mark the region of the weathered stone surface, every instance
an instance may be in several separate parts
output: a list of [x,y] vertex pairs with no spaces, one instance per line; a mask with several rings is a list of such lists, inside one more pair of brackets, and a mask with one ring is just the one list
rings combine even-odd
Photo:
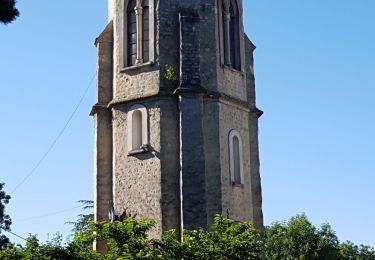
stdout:
[[[155,32],[152,36],[154,56],[151,62],[130,68],[123,68],[123,39],[124,21],[122,12],[128,1],[110,0],[109,16],[113,23],[113,44],[104,43],[98,46],[98,103],[94,111],[96,137],[95,178],[105,175],[104,181],[97,179],[97,186],[95,192],[95,201],[103,206],[108,198],[108,188],[113,196],[116,214],[120,215],[124,213],[135,215],[139,218],[153,218],[157,225],[150,235],[159,237],[162,231],[172,228],[195,228],[199,226],[206,227],[211,223],[214,214],[219,213],[239,221],[253,220],[257,228],[263,229],[261,189],[259,169],[258,121],[261,111],[256,108],[255,97],[255,82],[253,72],[253,51],[255,47],[244,34],[242,22],[240,24],[240,36],[241,70],[237,71],[223,65],[223,50],[221,20],[221,5],[219,0],[151,0],[153,8],[151,28]],[[135,104],[142,104],[147,108],[148,118],[148,152],[128,156],[127,140],[128,109]],[[229,157],[229,134],[232,129],[240,133],[243,145],[244,184],[235,186],[231,181]],[[165,79],[166,65],[173,69],[175,79]],[[111,156],[111,169],[108,163],[108,159],[101,156],[101,152]],[[242,1],[238,0],[239,12],[242,21]],[[98,217],[105,214],[96,212]],[[102,130],[107,125],[108,131]],[[100,52],[101,48],[107,52]]]
[[[97,104],[93,106],[92,114],[94,118],[94,221],[104,221],[108,220],[108,203],[113,199],[112,188],[112,174],[113,170],[112,165],[112,119],[110,110],[106,109],[106,104],[112,100],[113,96],[112,82],[113,74],[113,45],[113,24],[111,21],[106,27],[102,34],[97,38],[95,42],[97,49]],[[106,251],[106,244],[102,241],[96,241],[94,246],[97,251],[102,252]]]

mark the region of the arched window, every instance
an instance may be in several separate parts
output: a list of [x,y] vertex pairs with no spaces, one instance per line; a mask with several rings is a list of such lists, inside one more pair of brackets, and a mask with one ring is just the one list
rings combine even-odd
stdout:
[[138,104],[131,106],[128,112],[128,119],[127,123],[128,133],[127,139],[128,147],[128,155],[135,154],[145,152],[148,150],[148,137],[147,114],[147,110],[145,106]]
[[137,57],[137,33],[136,14],[135,10],[136,6],[136,0],[129,0],[127,8],[127,65],[130,66],[135,65]]
[[239,13],[237,4],[236,0],[231,0],[230,3],[229,14],[230,12],[230,36],[229,34],[230,40],[230,58],[231,64],[234,69],[239,70],[241,69],[240,58],[240,50],[239,29]]
[[143,46],[143,62],[148,62],[149,60],[149,15],[150,17],[149,8],[149,0],[144,0],[143,3]]
[[232,130],[229,134],[229,147],[230,163],[231,184],[236,185],[243,184],[244,177],[243,174],[243,158],[242,141],[240,135],[237,130]]
[[223,46],[224,64],[237,70],[241,70],[241,62],[240,39],[240,18],[238,5],[236,0],[222,0],[222,15],[221,19],[222,23]]
[[132,114],[132,150],[137,150],[141,148],[142,144],[142,112],[139,110],[135,110]]
[[154,56],[154,49],[150,46],[155,43],[153,37],[154,31],[154,25],[152,21],[154,20],[154,0],[122,0],[124,9],[123,16],[124,18],[122,40],[123,47],[121,52],[122,54],[122,65],[124,68],[145,63],[153,60]]

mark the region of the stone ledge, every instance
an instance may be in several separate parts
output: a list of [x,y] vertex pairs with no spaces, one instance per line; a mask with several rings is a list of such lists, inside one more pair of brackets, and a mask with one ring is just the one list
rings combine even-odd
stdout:
[[198,87],[189,87],[191,88],[185,87],[179,87],[175,90],[173,94],[177,95],[190,94],[207,94],[207,90],[204,88],[200,86],[196,86]]
[[237,70],[227,65],[224,64],[222,65],[221,66],[224,72],[225,71],[231,71],[229,72],[234,73],[240,75],[242,77],[246,76],[245,75],[245,73],[241,70]]
[[155,64],[154,61],[149,61],[144,63],[133,65],[134,66],[124,67],[119,70],[120,72],[124,72],[136,70],[142,68],[150,66],[153,66]]
[[167,98],[171,98],[181,94],[190,95],[203,95],[207,98],[219,100],[229,105],[235,105],[240,107],[244,110],[252,114],[256,118],[260,118],[264,112],[256,107],[250,107],[247,102],[231,96],[217,91],[208,91],[204,88],[196,89],[185,89],[177,88],[173,94],[164,94],[162,95],[158,94],[154,94],[147,96],[142,97],[113,100],[107,104],[95,104],[90,115],[95,114],[98,109],[109,109],[118,105],[126,103],[145,100],[154,99]]
[[237,184],[232,182],[232,187],[237,188],[244,188],[244,184]]
[[95,115],[98,111],[99,110],[108,110],[108,104],[106,103],[96,103],[92,108],[89,115],[91,116]]
[[136,150],[132,150],[128,152],[128,156],[133,156],[138,154],[147,153],[149,151],[148,146],[144,146],[146,147],[141,147],[141,148]]

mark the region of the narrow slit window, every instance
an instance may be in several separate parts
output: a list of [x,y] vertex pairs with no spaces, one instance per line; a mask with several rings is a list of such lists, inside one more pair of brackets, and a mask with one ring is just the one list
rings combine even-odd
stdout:
[[236,0],[230,0],[230,11],[229,9],[230,15],[230,36],[229,34],[230,40],[230,56],[231,64],[234,69],[239,70],[241,69],[240,58],[240,51],[239,30],[239,13],[237,4]]
[[135,11],[136,5],[136,0],[130,0],[127,7],[127,65],[130,66],[136,65],[135,64],[137,56],[137,32],[136,15]]
[[143,60],[144,62],[148,62],[149,60],[149,14],[149,0],[144,0],[143,3],[143,45]]
[[235,130],[232,130],[229,135],[229,149],[230,171],[231,181],[232,185],[237,185],[244,184],[243,165],[243,156],[242,141],[239,132]]
[[142,115],[141,111],[137,110],[133,112],[132,117],[132,150],[137,150],[141,149],[142,145]]
[[240,38],[240,15],[238,5],[236,0],[222,0],[222,18],[221,16],[222,39],[224,60],[224,64],[237,70],[241,70],[241,61]]
[[240,164],[240,155],[239,140],[237,136],[234,136],[233,139],[233,157],[234,179],[234,183],[237,184],[241,183],[241,179]]

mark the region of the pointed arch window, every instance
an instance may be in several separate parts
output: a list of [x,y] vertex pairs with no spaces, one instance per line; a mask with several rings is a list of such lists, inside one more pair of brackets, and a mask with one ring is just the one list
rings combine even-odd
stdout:
[[230,167],[231,181],[232,185],[239,185],[244,184],[243,165],[243,157],[242,140],[240,135],[238,131],[234,130],[232,130],[229,134],[229,147],[230,163]]
[[146,152],[148,151],[148,137],[147,110],[145,106],[138,104],[131,106],[128,112],[127,121],[128,136],[127,134],[128,153],[129,155]]
[[148,62],[149,60],[149,26],[149,15],[150,17],[149,10],[149,0],[144,0],[143,3],[142,8],[143,6],[143,43],[143,62]]
[[123,0],[124,6],[124,18],[123,39],[122,41],[123,45],[122,65],[124,68],[142,64],[149,62],[153,60],[154,52],[152,46],[154,43],[153,37],[154,31],[154,26],[152,22],[154,18],[154,0]]
[[222,25],[224,52],[224,64],[237,70],[241,70],[241,62],[240,39],[240,19],[239,8],[236,0],[222,0],[222,15],[221,22],[222,20]]
[[135,10],[136,6],[136,0],[131,0],[128,2],[127,11],[127,65],[130,66],[135,65],[137,57],[137,33],[136,14]]

